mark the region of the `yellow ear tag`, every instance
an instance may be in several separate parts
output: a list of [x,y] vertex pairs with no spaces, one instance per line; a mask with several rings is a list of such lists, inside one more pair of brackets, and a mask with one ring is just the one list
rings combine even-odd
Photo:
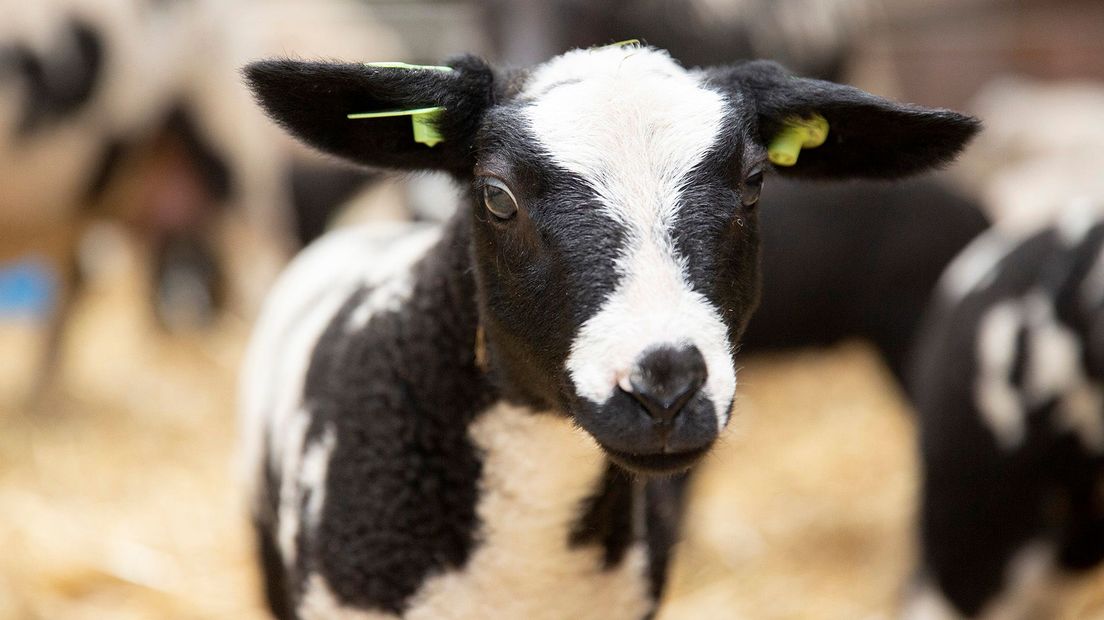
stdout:
[[815,113],[809,118],[791,117],[785,121],[783,127],[773,139],[768,148],[768,156],[771,162],[780,166],[792,166],[796,164],[801,148],[815,148],[821,146],[827,138],[829,127],[827,120],[821,115]]
[[[402,116],[410,116],[414,141],[432,147],[444,140],[437,128],[435,122],[446,109],[442,105],[412,109],[347,114],[347,118],[351,120],[369,119]],[[444,72],[450,72],[455,69],[447,66],[417,65],[398,62],[372,62],[364,65],[376,68],[388,68],[414,70],[426,70]]]

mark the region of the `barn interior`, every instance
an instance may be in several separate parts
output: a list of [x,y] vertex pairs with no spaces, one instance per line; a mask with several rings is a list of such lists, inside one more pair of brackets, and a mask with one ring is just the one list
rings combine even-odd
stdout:
[[[1053,221],[1071,201],[1104,204],[1104,4],[1091,0],[547,0],[108,0],[8,1],[0,21],[0,352],[0,620],[111,618],[265,618],[237,459],[236,387],[242,355],[265,289],[295,251],[327,229],[364,221],[444,219],[453,208],[455,188],[429,176],[396,177],[339,166],[284,137],[251,101],[237,71],[247,60],[274,55],[436,63],[458,52],[475,52],[497,62],[527,65],[567,49],[636,38],[666,49],[689,66],[756,57],[775,58],[798,73],[842,81],[894,99],[967,111],[983,120],[986,129],[955,165],[925,179],[976,205],[997,228],[1028,231]],[[914,414],[891,366],[875,346],[856,335],[794,333],[791,339],[749,344],[741,352],[740,388],[732,426],[693,478],[690,505],[659,619],[736,618],[876,619],[897,617],[914,566],[918,468]],[[1065,578],[1056,618],[1104,618],[1104,571]],[[796,312],[816,318],[823,300],[798,293]],[[770,209],[772,177],[761,200]]]

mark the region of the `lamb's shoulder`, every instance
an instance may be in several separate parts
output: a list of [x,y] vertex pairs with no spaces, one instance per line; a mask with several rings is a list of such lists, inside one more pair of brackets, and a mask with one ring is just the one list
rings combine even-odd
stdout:
[[423,281],[418,266],[440,238],[440,230],[421,227],[376,227],[335,232],[301,253],[276,285],[250,346],[243,381],[246,452],[255,488],[255,517],[283,564],[290,591],[303,593],[311,580],[325,580],[338,599],[360,607],[393,610],[420,584],[426,571],[463,562],[470,540],[479,463],[461,424],[440,423],[450,415],[464,419],[464,402],[476,408],[479,385],[464,385],[445,367],[456,364],[418,344],[435,338],[439,323],[421,311],[434,304],[411,300],[415,287],[433,285]]
[[248,486],[262,479],[260,466],[273,441],[286,439],[288,426],[301,406],[308,369],[317,351],[319,340],[342,309],[365,288],[401,280],[400,275],[439,238],[440,231],[430,227],[401,224],[375,224],[341,230],[328,234],[299,254],[273,286],[255,326],[244,361],[239,390],[242,433],[242,471]]

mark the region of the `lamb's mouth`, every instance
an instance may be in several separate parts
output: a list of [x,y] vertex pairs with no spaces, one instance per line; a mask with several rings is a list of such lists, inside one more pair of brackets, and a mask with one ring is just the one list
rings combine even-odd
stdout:
[[614,450],[602,445],[603,449],[612,461],[623,468],[635,473],[654,475],[671,474],[682,472],[696,464],[709,450],[712,445],[708,445],[703,447],[686,451],[676,452],[641,454],[633,454],[616,450]]

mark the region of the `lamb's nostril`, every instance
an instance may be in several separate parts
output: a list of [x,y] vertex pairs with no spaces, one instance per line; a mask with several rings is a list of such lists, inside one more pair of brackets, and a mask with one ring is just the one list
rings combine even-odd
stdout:
[[675,348],[663,347],[649,352],[639,362],[636,369],[629,377],[630,390],[624,390],[641,404],[655,422],[661,425],[670,425],[677,415],[697,393],[706,381],[707,371],[704,358],[696,347]]

